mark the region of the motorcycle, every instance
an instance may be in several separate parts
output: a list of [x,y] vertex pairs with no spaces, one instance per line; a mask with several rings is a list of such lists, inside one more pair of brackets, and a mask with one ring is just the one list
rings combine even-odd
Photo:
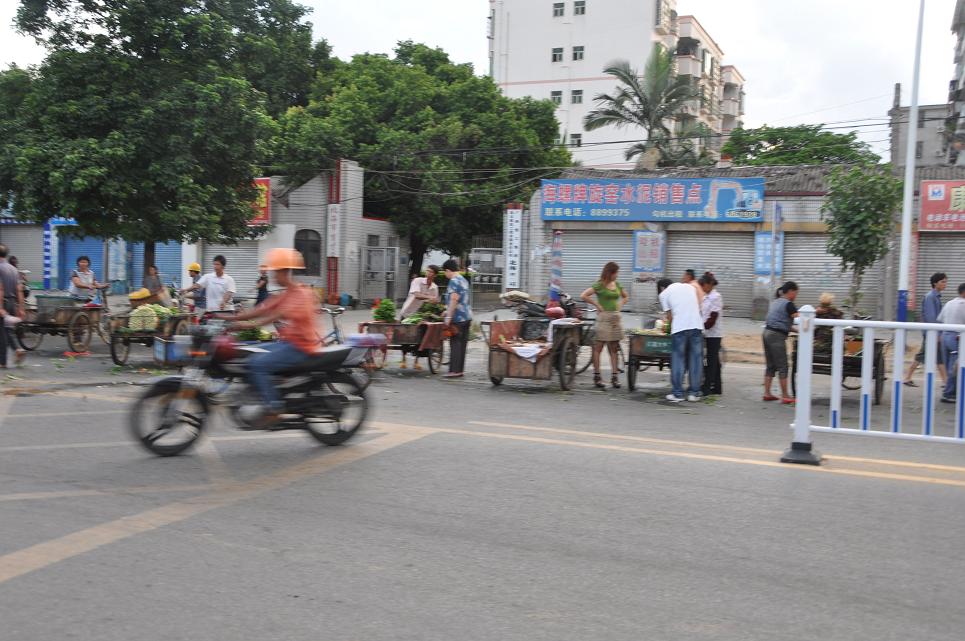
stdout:
[[243,400],[257,398],[257,394],[246,382],[246,362],[249,357],[265,350],[257,345],[239,344],[227,335],[225,321],[213,319],[194,329],[189,341],[176,346],[184,351],[179,355],[186,363],[180,375],[168,376],[154,381],[135,402],[129,417],[129,427],[135,439],[151,453],[161,456],[174,456],[186,451],[198,440],[216,407],[225,407],[240,429],[274,431],[298,429],[306,431],[320,443],[331,446],[344,444],[363,427],[368,411],[368,403],[364,388],[350,370],[362,366],[370,348],[347,345],[327,347],[302,364],[280,373],[275,383],[284,404],[278,423],[263,427],[247,422],[239,411]]

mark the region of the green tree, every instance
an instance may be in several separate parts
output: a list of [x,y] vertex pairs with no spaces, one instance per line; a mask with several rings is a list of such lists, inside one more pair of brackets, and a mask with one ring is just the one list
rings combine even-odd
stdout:
[[755,129],[737,129],[732,131],[722,149],[722,153],[732,156],[734,163],[740,165],[788,165],[811,164],[852,164],[877,163],[880,159],[867,144],[858,140],[855,132],[841,134],[822,130],[824,125],[801,125],[782,127],[770,127],[766,125]]
[[828,227],[828,251],[841,260],[842,271],[852,270],[852,278],[849,297],[852,317],[856,313],[860,299],[860,291],[863,275],[868,268],[886,255],[890,236],[895,225],[895,216],[902,194],[902,181],[892,176],[886,167],[867,165],[847,168],[837,168],[829,176],[829,188],[821,214]]
[[419,272],[425,251],[438,248],[457,255],[468,251],[473,235],[497,233],[501,228],[503,204],[528,197],[540,178],[559,172],[555,168],[571,165],[569,154],[557,145],[558,125],[550,101],[514,100],[502,96],[491,79],[474,75],[471,65],[453,63],[445,52],[407,41],[398,45],[394,56],[364,54],[336,67],[334,73],[318,80],[331,90],[326,94],[313,90],[313,102],[303,110],[292,110],[281,119],[282,133],[274,145],[274,164],[285,168],[284,173],[306,179],[338,155],[355,158],[367,169],[365,213],[387,217],[410,243],[412,272]]
[[647,134],[647,141],[631,145],[624,156],[629,160],[655,146],[663,145],[663,150],[670,152],[671,131],[669,125],[687,102],[694,99],[696,95],[688,79],[676,74],[674,68],[674,55],[659,45],[655,45],[646,65],[642,76],[625,61],[617,61],[603,71],[613,76],[620,84],[613,94],[600,94],[595,97],[597,106],[587,114],[584,120],[584,127],[588,132],[610,125],[618,128],[641,127]]

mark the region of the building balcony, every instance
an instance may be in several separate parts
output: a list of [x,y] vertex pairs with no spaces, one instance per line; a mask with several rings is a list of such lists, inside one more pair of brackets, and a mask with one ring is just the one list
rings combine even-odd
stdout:
[[735,98],[725,98],[721,102],[721,113],[726,116],[736,117],[740,115],[740,102]]
[[684,76],[699,77],[701,74],[701,66],[699,61],[695,58],[688,55],[680,55],[679,52],[675,59],[678,70],[678,75]]

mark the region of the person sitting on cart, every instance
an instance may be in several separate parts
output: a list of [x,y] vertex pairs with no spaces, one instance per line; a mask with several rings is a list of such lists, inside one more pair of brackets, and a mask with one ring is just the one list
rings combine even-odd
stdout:
[[[816,310],[816,318],[831,319],[839,320],[843,318],[843,312],[834,305],[834,294],[829,292],[823,292],[819,299],[819,304]],[[814,352],[830,352],[832,346],[833,332],[833,328],[826,326],[816,326],[814,333]]]
[[85,255],[81,255],[76,262],[77,268],[71,272],[69,292],[70,296],[75,300],[87,303],[93,299],[97,291],[108,286],[97,281],[94,272],[90,270],[90,258]]
[[[437,265],[430,265],[426,268],[424,277],[417,277],[412,280],[408,295],[402,307],[400,315],[400,320],[417,313],[424,303],[438,303],[440,299],[438,287],[435,281],[437,274],[441,271]],[[404,369],[407,365],[407,353],[403,351],[400,367]],[[416,370],[421,370],[418,355],[415,355],[413,367]]]
[[273,381],[274,374],[301,364],[322,348],[322,334],[317,313],[318,299],[311,287],[297,282],[292,272],[305,269],[304,258],[296,249],[276,248],[269,251],[265,259],[266,268],[273,273],[275,281],[283,290],[249,311],[241,312],[233,317],[230,329],[235,330],[258,328],[279,321],[279,341],[262,345],[263,352],[250,357],[246,362],[248,383],[259,393],[261,403],[242,406],[239,411],[247,424],[263,427],[277,421],[284,404],[280,399]]

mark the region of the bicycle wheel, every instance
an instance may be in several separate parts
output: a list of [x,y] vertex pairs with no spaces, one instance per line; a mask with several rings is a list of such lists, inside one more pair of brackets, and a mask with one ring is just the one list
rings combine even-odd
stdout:
[[579,347],[577,343],[574,339],[570,338],[557,348],[557,365],[561,389],[565,391],[571,389],[573,381],[577,372],[577,360]]
[[16,333],[17,341],[20,344],[21,348],[27,351],[32,351],[38,348],[42,342],[44,334],[35,328],[24,327],[22,323],[16,327],[15,335]]
[[441,370],[442,366],[444,345],[438,350],[430,350],[427,357],[428,365],[431,374],[435,374]]
[[90,318],[85,312],[81,312],[74,315],[69,322],[67,328],[67,337],[68,347],[74,352],[80,353],[88,350],[91,339],[92,331]]
[[114,363],[119,366],[125,365],[128,359],[130,351],[130,340],[119,335],[114,335],[111,340],[110,345],[111,358]]

